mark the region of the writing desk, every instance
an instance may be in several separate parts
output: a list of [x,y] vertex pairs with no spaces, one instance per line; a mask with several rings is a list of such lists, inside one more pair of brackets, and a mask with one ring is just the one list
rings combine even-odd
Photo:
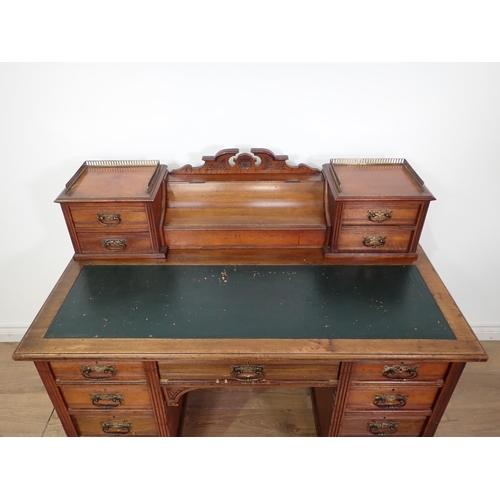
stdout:
[[317,433],[321,436],[433,436],[466,362],[487,360],[486,354],[418,244],[429,204],[435,199],[406,159],[333,159],[320,170],[304,165],[288,166],[286,157],[261,148],[244,153],[230,148],[202,158],[204,165],[170,171],[157,160],[91,160],[82,165],[56,200],[61,206],[76,254],[14,354],[16,360],[34,361],[68,436],[174,436],[182,434],[183,411],[191,391],[206,388],[287,386],[311,388]]
[[421,248],[416,263],[408,266],[360,266],[354,261],[336,265],[319,249],[281,250],[221,249],[217,250],[171,250],[167,261],[88,259],[84,261],[72,260],[16,351],[13,359],[34,361],[67,435],[72,436],[120,435],[133,436],[174,436],[182,434],[182,417],[189,391],[206,388],[246,386],[312,387],[313,404],[319,436],[433,436],[466,362],[487,360],[487,356]]

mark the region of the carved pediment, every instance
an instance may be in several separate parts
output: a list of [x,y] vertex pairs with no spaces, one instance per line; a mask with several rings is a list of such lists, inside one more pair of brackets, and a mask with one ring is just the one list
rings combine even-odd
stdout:
[[190,165],[186,165],[179,169],[170,173],[173,174],[240,174],[265,173],[267,172],[275,174],[283,173],[290,174],[309,174],[318,172],[319,171],[304,164],[296,166],[291,166],[286,163],[288,159],[288,155],[276,155],[270,150],[258,148],[254,148],[247,152],[240,153],[238,149],[225,149],[220,151],[214,156],[202,156],[204,164],[198,167],[194,167]]

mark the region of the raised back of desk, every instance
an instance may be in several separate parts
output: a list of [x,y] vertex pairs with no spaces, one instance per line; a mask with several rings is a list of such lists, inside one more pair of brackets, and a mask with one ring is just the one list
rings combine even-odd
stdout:
[[324,182],[322,172],[303,165],[292,167],[286,164],[287,156],[276,156],[268,150],[252,149],[251,153],[238,154],[236,149],[221,150],[215,157],[203,157],[204,165],[196,168],[186,166],[169,174],[167,185],[167,205],[164,230],[166,243],[172,249],[217,248],[321,248],[324,244],[327,225],[324,208]]

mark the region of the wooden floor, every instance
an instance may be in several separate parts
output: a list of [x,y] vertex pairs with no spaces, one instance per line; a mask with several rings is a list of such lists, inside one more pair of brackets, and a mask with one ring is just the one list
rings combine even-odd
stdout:
[[[207,390],[195,391],[189,394],[183,436],[313,436],[315,431],[309,390],[275,388],[273,389]],[[65,435],[34,367],[31,362],[15,362],[10,359],[16,343],[0,343],[0,436],[11,436],[54,437]],[[466,368],[439,427],[436,436],[484,436],[489,437],[500,436],[500,342],[489,341],[482,343],[491,358],[487,363],[469,363]]]

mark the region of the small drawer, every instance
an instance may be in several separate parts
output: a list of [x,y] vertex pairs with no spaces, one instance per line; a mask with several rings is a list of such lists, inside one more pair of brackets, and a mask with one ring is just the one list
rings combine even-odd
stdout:
[[348,394],[347,401],[347,410],[356,411],[364,410],[369,411],[377,410],[384,411],[392,411],[431,410],[437,394],[440,389],[438,386],[411,388],[398,384],[392,386],[368,387],[352,387]]
[[111,437],[115,436],[132,437],[137,436],[141,437],[158,436],[157,426],[152,412],[112,412],[101,413],[87,412],[89,413],[72,414],[71,417],[79,436],[85,436],[94,437],[98,436]]
[[369,203],[353,202],[345,203],[343,212],[342,223],[348,225],[367,225],[371,226],[394,225],[414,225],[416,224],[421,204],[408,202],[402,202],[398,203],[392,201],[385,203],[379,199]]
[[69,204],[72,220],[77,231],[90,231],[107,232],[114,231],[116,227],[120,232],[131,231],[148,231],[148,221],[146,211],[144,205],[140,205],[103,203],[103,204],[96,203],[94,204]]
[[421,435],[428,417],[419,415],[411,416],[403,416],[395,414],[365,413],[356,415],[350,414],[346,415],[342,424],[340,436],[347,437],[381,437],[385,436],[404,437],[417,437]]
[[385,363],[371,362],[360,362],[355,364],[353,371],[352,378],[354,382],[361,381],[375,381],[422,382],[434,382],[441,385],[443,381],[449,366],[449,363],[410,362],[412,361],[398,362],[389,361]]
[[339,252],[361,252],[365,253],[384,252],[408,252],[413,233],[412,229],[406,229],[391,227],[382,227],[373,225],[369,227],[363,226],[343,226],[340,231],[338,239],[338,246]]
[[121,362],[107,361],[83,360],[81,361],[68,362],[56,361],[51,363],[51,369],[57,381],[84,381],[88,382],[105,381],[146,381],[141,362]]
[[97,235],[94,233],[78,233],[77,235],[80,245],[82,254],[94,254],[114,256],[132,254],[136,254],[151,253],[153,250],[150,235],[147,233],[107,234]]
[[229,361],[225,363],[191,363],[162,362],[158,363],[161,379],[161,383],[166,384],[170,382],[183,382],[192,383],[197,381],[207,383],[261,382],[268,383],[275,381],[312,381],[325,382],[336,381],[338,377],[339,363],[335,362],[321,365],[304,363],[299,364],[261,363],[257,362],[245,363],[233,363]]
[[59,387],[66,404],[69,409],[100,409],[104,410],[129,409],[151,409],[152,406],[149,392],[146,385],[138,385],[134,386],[113,384],[106,385],[94,384],[66,384]]

